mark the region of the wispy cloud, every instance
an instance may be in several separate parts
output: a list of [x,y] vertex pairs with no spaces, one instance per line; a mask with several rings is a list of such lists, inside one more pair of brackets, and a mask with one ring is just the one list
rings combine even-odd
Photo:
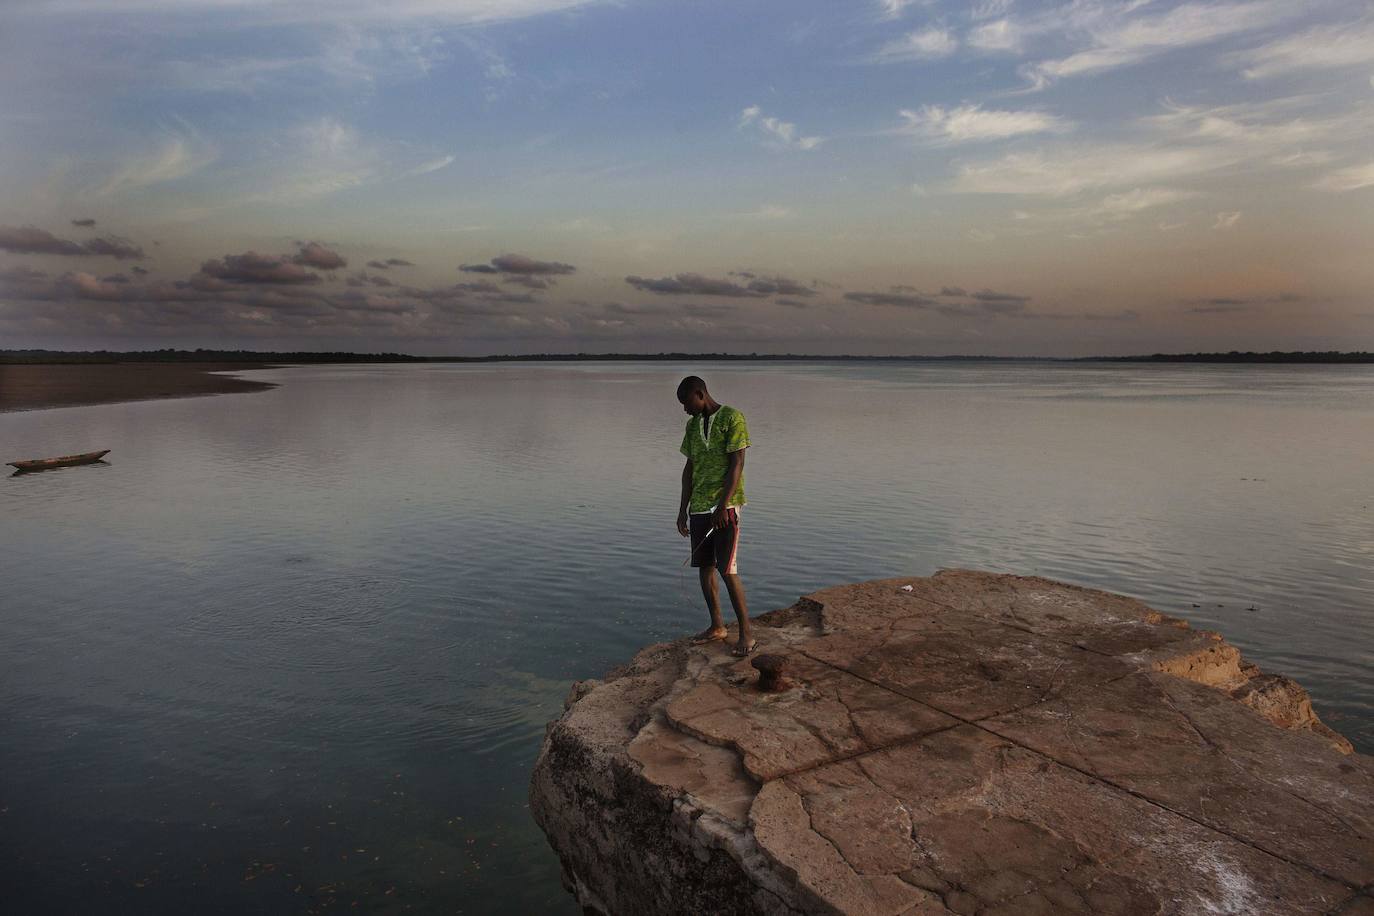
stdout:
[[1099,214],[1115,218],[1125,218],[1144,210],[1172,204],[1199,196],[1198,192],[1161,187],[1136,188],[1129,191],[1106,196],[1095,210]]
[[1374,64],[1374,17],[1359,21],[1314,27],[1295,35],[1280,39],[1249,50],[1232,53],[1226,59],[1228,63],[1243,67],[1244,76],[1251,79],[1263,79],[1304,70],[1326,70]]
[[737,125],[741,128],[753,126],[762,132],[772,145],[786,149],[811,150],[823,143],[825,138],[818,136],[801,136],[795,123],[781,120],[775,117],[764,115],[760,107],[755,105],[744,108],[740,114]]
[[1314,183],[1313,187],[1319,190],[1331,192],[1346,192],[1374,186],[1374,160],[1366,164],[1348,167],[1330,172]]
[[1005,139],[1021,135],[1051,132],[1064,132],[1072,129],[1072,123],[1055,115],[1037,111],[988,110],[976,105],[966,105],[951,109],[933,105],[928,105],[918,110],[903,109],[899,113],[905,123],[899,132],[922,138],[930,142],[954,144]]
[[188,177],[217,160],[218,151],[194,133],[167,135],[156,149],[131,157],[120,165],[93,193],[99,197],[106,197]]
[[407,170],[403,173],[405,177],[413,177],[438,171],[452,164],[457,158],[453,155],[447,155],[426,162]]
[[883,17],[887,19],[896,19],[901,17],[907,8],[921,1],[922,0],[877,0],[877,4]]
[[793,218],[795,214],[791,208],[772,204],[765,204],[753,210],[733,214],[736,218],[756,220],[780,220]]
[[1240,211],[1227,211],[1217,213],[1212,229],[1220,231],[1233,229],[1240,221],[1242,214]]
[[1135,141],[1062,143],[1035,150],[1018,150],[994,159],[968,160],[958,163],[951,189],[964,192],[1063,196],[1099,189],[1173,186],[1243,164],[1256,169],[1289,169],[1330,158],[1326,146],[1357,142],[1371,130],[1371,113],[1364,109],[1334,115],[1314,108],[1320,100],[1301,96],[1271,99],[1263,102],[1209,107],[1168,104],[1161,113],[1140,117],[1130,126]]
[[880,47],[874,54],[872,60],[877,63],[891,63],[946,58],[959,49],[959,41],[950,30],[938,27],[932,27],[926,29],[913,31]]
[[[479,24],[511,21],[612,2],[613,0],[427,0],[392,0],[384,5],[365,0],[299,0],[288,4],[257,0],[119,0],[118,9],[122,15],[142,14],[185,17],[209,14],[231,14],[266,23],[377,22],[392,24],[407,22],[445,22],[455,24]],[[86,14],[108,11],[110,4],[100,0],[34,0],[29,5],[37,12],[57,15]]]
[[1257,0],[1250,2],[1186,3],[1163,12],[1151,12],[1152,4],[1140,2],[1125,4],[1121,13],[1110,13],[1092,29],[1089,47],[1067,56],[1030,65],[1023,71],[1034,88],[1041,88],[1053,81],[1129,66],[1178,49],[1199,46],[1271,26],[1300,12],[1296,5],[1282,0]]
[[1021,27],[1011,19],[1004,18],[980,24],[969,31],[966,40],[969,46],[979,50],[997,52],[1018,52],[1021,48],[1025,37]]
[[958,192],[1063,196],[1093,189],[1157,184],[1205,173],[1236,161],[1235,155],[1226,151],[1204,148],[1182,148],[1121,144],[1101,144],[1051,151],[1020,152],[1010,153],[997,159],[963,163],[950,187]]

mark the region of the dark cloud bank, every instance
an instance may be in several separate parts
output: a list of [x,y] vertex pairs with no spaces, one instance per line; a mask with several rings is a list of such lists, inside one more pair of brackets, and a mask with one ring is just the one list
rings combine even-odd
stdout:
[[118,259],[139,260],[146,257],[142,248],[125,239],[115,236],[100,237],[82,243],[60,238],[47,231],[30,226],[18,227],[0,226],[0,250],[21,254],[36,254],[66,256],[108,256]]

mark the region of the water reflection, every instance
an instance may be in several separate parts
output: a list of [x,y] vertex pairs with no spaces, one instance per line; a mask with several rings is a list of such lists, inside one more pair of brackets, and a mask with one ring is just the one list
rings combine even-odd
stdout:
[[72,442],[107,443],[118,463],[6,480],[0,494],[4,596],[0,614],[0,875],[24,912],[136,909],[149,912],[339,909],[572,912],[552,858],[524,809],[525,781],[547,719],[556,714],[570,679],[598,675],[646,643],[699,629],[699,596],[681,575],[682,541],[674,531],[682,415],[671,394],[687,371],[703,373],[720,399],[747,411],[754,442],[740,568],[760,611],[835,582],[964,566],[1046,575],[1125,592],[1224,632],[1254,660],[1307,685],[1325,718],[1366,750],[1374,749],[1374,662],[1368,640],[1374,596],[1374,535],[1365,467],[1374,446],[1374,374],[1363,368],[801,364],[702,366],[647,364],[313,367],[254,374],[283,385],[265,393],[0,415],[0,438],[14,454],[59,454]]

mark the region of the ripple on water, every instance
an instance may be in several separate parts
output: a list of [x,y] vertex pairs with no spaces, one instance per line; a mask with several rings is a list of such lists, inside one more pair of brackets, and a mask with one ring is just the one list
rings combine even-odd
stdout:
[[[1129,594],[1222,632],[1264,668],[1294,676],[1311,691],[1322,715],[1366,750],[1374,750],[1374,519],[1368,511],[1367,456],[1374,452],[1374,372],[1021,365],[602,365],[321,367],[261,372],[284,387],[257,395],[0,415],[0,438],[38,454],[89,441],[114,448],[109,468],[2,481],[5,595],[0,599],[0,763],[0,796],[26,837],[23,862],[0,863],[7,888],[35,888],[23,901],[94,899],[131,875],[157,868],[165,895],[149,912],[187,912],[218,899],[226,912],[288,909],[292,891],[243,880],[243,851],[269,848],[281,869],[324,883],[354,881],[361,908],[380,910],[398,895],[436,910],[571,912],[553,860],[523,806],[528,769],[572,679],[599,675],[646,643],[699,629],[702,599],[674,527],[683,417],[670,398],[678,377],[700,372],[748,415],[752,433],[740,563],[755,613],[832,583],[961,566],[1044,575]],[[382,850],[380,862],[358,865],[353,849]]]

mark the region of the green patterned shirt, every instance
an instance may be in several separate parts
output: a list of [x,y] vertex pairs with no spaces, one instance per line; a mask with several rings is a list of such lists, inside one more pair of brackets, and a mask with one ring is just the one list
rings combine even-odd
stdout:
[[[710,512],[719,505],[729,465],[729,454],[748,447],[750,442],[744,415],[733,407],[721,406],[708,418],[703,415],[693,416],[688,422],[680,450],[692,463],[692,488],[689,510],[692,514]],[[745,506],[744,477],[742,471],[738,486],[728,501],[729,506]]]

